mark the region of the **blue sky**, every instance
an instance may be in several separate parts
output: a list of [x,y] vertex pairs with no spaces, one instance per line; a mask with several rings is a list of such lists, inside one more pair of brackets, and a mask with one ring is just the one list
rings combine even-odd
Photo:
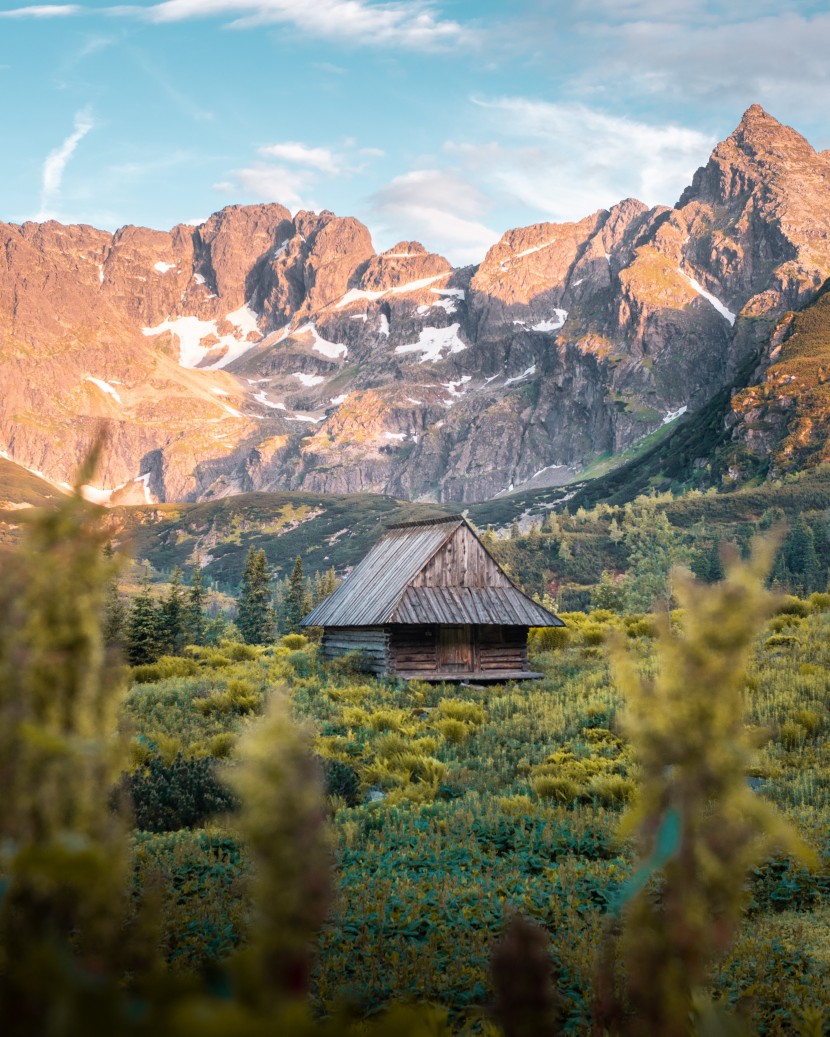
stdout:
[[795,2],[692,0],[323,0],[166,0],[117,6],[101,3],[31,5],[0,0],[0,81],[4,158],[0,166],[0,219],[11,222],[50,217],[113,229],[128,222],[166,229],[180,222],[198,221],[227,204],[278,200],[293,210],[327,208],[365,221],[379,249],[413,237],[457,263],[476,262],[505,229],[538,221],[576,219],[629,195],[671,205],[717,141],[732,132],[745,108],[756,101],[822,149],[830,147],[830,61],[830,0]]

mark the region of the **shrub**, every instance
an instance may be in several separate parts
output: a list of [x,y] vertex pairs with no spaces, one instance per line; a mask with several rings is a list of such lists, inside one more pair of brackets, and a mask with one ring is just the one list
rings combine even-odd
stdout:
[[533,628],[529,631],[528,642],[528,651],[535,655],[540,653],[564,648],[571,641],[571,630],[567,627],[551,627]]
[[234,809],[236,805],[235,797],[217,778],[215,761],[210,758],[187,759],[180,752],[169,765],[158,755],[153,756],[146,767],[123,776],[118,789],[132,803],[136,828],[146,831],[163,832],[203,826],[211,816]]
[[629,801],[634,796],[635,786],[633,781],[618,774],[609,773],[596,775],[589,781],[586,792],[589,797],[596,800],[604,806],[613,807],[620,806]]
[[258,658],[260,651],[257,646],[244,644],[237,642],[221,642],[220,647],[221,651],[226,657],[235,662],[249,661]]
[[792,751],[801,747],[806,741],[808,732],[799,722],[790,721],[781,726],[779,735],[779,739],[786,749]]
[[206,698],[194,700],[194,705],[203,715],[236,713],[241,714],[255,711],[262,704],[262,695],[249,682],[242,680],[230,680],[224,692],[216,693]]
[[169,678],[193,676],[198,672],[198,664],[191,659],[175,656],[163,656],[154,663],[138,665],[130,669],[130,679],[132,683],[152,683]]
[[806,617],[810,611],[810,605],[806,602],[794,596],[788,595],[778,604],[775,610],[775,615],[791,615],[801,617]]
[[339,796],[347,806],[356,806],[360,800],[359,788],[360,782],[355,770],[340,760],[328,758],[319,758],[321,763],[324,777],[325,792],[329,796]]
[[569,778],[550,775],[541,775],[532,781],[531,786],[534,793],[541,799],[550,799],[563,803],[570,803],[576,798],[579,792],[579,786]]
[[459,720],[451,718],[446,718],[438,720],[435,724],[435,727],[444,739],[452,744],[457,745],[463,743],[469,736],[472,730],[471,726]]
[[309,639],[304,635],[296,633],[289,633],[280,638],[280,645],[293,651],[304,649],[309,645]]
[[478,704],[467,701],[455,699],[442,699],[437,706],[437,712],[444,717],[468,723],[477,726],[483,724],[487,718],[485,710]]

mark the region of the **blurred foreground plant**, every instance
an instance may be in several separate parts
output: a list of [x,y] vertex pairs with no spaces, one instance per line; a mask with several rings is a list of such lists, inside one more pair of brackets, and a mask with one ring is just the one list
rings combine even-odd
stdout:
[[[101,624],[107,593],[118,564],[104,549],[106,537],[97,524],[98,512],[76,492],[53,510],[30,513],[25,546],[4,560],[0,594],[0,937],[0,1014],[7,1034],[50,1032],[89,996],[89,987],[104,986],[115,970],[132,967],[121,952],[128,901],[128,862],[124,827],[108,806],[111,787],[122,765],[124,745],[116,735],[118,707],[122,697],[121,677],[106,653]],[[79,477],[79,485],[90,480],[94,456]]]
[[682,633],[672,633],[667,616],[660,619],[656,674],[641,674],[632,655],[618,647],[614,657],[617,681],[629,701],[626,728],[640,767],[641,793],[626,822],[640,852],[640,861],[620,896],[621,920],[610,925],[598,970],[594,1023],[595,1034],[624,1034],[628,1037],[688,1037],[692,1017],[709,1033],[740,1032],[702,997],[713,961],[727,949],[742,916],[748,873],[777,847],[808,857],[808,852],[771,804],[750,789],[746,780],[756,746],[743,723],[745,673],[760,626],[771,610],[772,599],[764,586],[776,545],[756,542],[749,563],[728,557],[724,582],[716,586],[698,585],[683,571],[674,572],[674,593],[685,611]]

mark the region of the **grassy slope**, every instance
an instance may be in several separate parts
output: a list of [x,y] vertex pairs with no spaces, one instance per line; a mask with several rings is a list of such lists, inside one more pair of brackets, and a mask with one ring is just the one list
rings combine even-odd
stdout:
[[315,495],[304,493],[250,493],[205,503],[116,508],[110,513],[118,531],[117,541],[138,558],[147,558],[156,569],[168,571],[177,564],[188,569],[201,560],[206,574],[223,588],[235,588],[239,581],[245,555],[250,547],[264,548],[271,570],[288,576],[297,556],[302,556],[305,572],[322,571],[334,565],[338,570],[357,564],[388,524],[435,517],[454,510],[436,505],[407,502],[379,495]]

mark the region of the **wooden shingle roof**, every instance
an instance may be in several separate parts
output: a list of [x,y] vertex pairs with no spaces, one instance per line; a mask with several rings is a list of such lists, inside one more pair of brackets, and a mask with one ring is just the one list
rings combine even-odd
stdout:
[[343,627],[378,626],[389,624],[431,624],[454,625],[479,624],[530,626],[560,626],[562,621],[532,600],[512,584],[479,542],[476,550],[484,551],[488,561],[500,574],[499,586],[410,586],[413,581],[462,526],[472,530],[462,516],[392,526],[340,586],[302,621],[304,626]]

